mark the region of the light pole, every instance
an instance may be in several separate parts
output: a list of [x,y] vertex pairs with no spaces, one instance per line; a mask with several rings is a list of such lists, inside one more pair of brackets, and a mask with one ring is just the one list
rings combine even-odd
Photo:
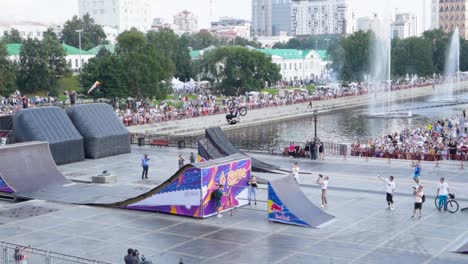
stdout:
[[318,49],[318,40],[316,40],[315,43],[315,51],[319,50]]
[[81,39],[81,33],[84,31],[81,29],[79,30],[74,31],[77,32],[79,36],[79,66],[80,82],[80,88],[81,92],[83,90],[82,87],[82,82],[81,78],[82,78],[81,74],[82,64],[82,56]]
[[314,118],[314,140],[316,143],[318,139],[317,134],[317,115],[318,111],[316,108],[313,112]]
[[324,39],[327,41],[327,52],[329,48],[329,43],[330,39],[326,38],[328,39]]

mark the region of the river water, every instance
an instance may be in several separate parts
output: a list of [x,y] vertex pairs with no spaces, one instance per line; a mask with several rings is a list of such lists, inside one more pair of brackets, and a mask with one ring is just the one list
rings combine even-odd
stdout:
[[[318,119],[317,132],[318,136],[322,141],[338,143],[351,143],[356,140],[363,140],[380,136],[399,131],[405,128],[422,127],[439,120],[456,116],[461,114],[463,109],[468,110],[468,103],[453,105],[446,105],[446,103],[433,101],[434,98],[430,96],[413,100],[401,101],[394,102],[392,106],[392,111],[412,108],[413,118],[371,118],[362,116],[370,113],[367,106],[319,114]],[[314,138],[314,119],[312,115],[309,117],[289,120],[273,123],[236,129],[227,131],[228,137],[237,145],[246,149],[266,149],[277,142],[303,142]],[[468,92],[459,95],[459,99],[464,102],[468,102]]]

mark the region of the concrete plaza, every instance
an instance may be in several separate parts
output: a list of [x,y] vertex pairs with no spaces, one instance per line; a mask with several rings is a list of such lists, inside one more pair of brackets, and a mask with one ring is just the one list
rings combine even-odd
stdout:
[[[338,217],[336,221],[323,229],[310,229],[268,222],[265,202],[267,194],[265,186],[260,186],[257,205],[249,206],[224,214],[223,218],[211,218],[202,220],[163,214],[35,201],[19,203],[0,202],[0,240],[73,255],[102,260],[111,263],[122,263],[127,248],[136,248],[155,263],[179,263],[180,259],[185,263],[395,263],[468,263],[468,257],[449,252],[468,237],[468,213],[450,214],[436,211],[433,200],[438,177],[445,176],[463,208],[468,206],[468,172],[451,165],[443,165],[438,168],[430,164],[423,164],[422,182],[428,197],[423,209],[423,220],[410,219],[414,199],[411,195],[412,184],[410,177],[412,170],[407,162],[349,159],[345,161],[340,158],[328,158],[324,161],[297,160],[303,170],[312,171],[313,175],[301,175],[302,189],[309,199],[319,204],[320,190],[314,185],[318,172],[331,176],[328,212]],[[60,170],[70,179],[89,182],[91,176],[106,170],[119,177],[118,185],[153,186],[162,182],[178,170],[177,157],[180,152],[188,160],[189,153],[196,150],[163,149],[144,147],[132,149],[134,153],[62,166]],[[396,211],[385,211],[385,185],[376,178],[377,174],[395,176],[397,185]],[[148,181],[141,181],[139,164],[142,153],[148,153],[152,159]],[[294,160],[289,158],[259,154],[253,154],[256,158],[288,168]],[[269,178],[279,176],[257,174]]]

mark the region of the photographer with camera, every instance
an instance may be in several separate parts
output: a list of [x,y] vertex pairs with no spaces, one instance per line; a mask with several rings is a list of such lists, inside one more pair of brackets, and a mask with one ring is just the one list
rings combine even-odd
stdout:
[[135,250],[130,248],[127,250],[127,254],[124,258],[125,264],[138,264],[139,262],[139,253],[137,249],[135,249]]

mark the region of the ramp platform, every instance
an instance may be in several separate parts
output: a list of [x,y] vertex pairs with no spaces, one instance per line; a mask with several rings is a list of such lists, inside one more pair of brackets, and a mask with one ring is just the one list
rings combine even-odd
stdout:
[[269,220],[271,221],[300,226],[316,228],[321,228],[329,224],[334,221],[335,217],[325,212],[311,202],[304,194],[295,181],[293,177],[288,176],[273,180],[268,182],[268,212]]
[[247,204],[248,183],[251,176],[251,158],[239,154],[201,163],[189,164],[183,167],[159,186],[151,187],[136,185],[106,185],[75,183],[69,181],[58,170],[54,161],[47,142],[27,142],[29,143],[14,144],[0,147],[0,191],[16,198],[31,199],[36,199],[73,204],[92,205],[138,210],[160,212],[199,218],[205,218],[216,214],[216,209],[214,203],[211,199],[211,193],[216,189],[215,182],[224,185],[223,191],[222,210],[225,211]]

